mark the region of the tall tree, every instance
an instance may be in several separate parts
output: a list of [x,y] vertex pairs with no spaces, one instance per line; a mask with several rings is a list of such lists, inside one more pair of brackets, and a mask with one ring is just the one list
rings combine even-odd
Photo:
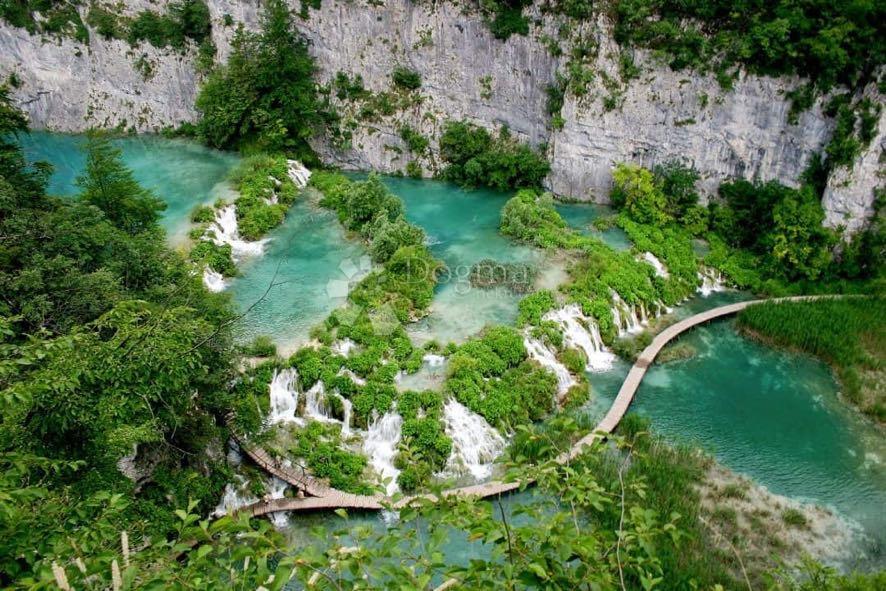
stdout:
[[90,135],[87,147],[87,160],[85,173],[77,178],[77,184],[81,189],[80,199],[84,202],[98,207],[115,226],[131,234],[136,234],[155,227],[161,211],[165,209],[166,204],[151,192],[139,185],[128,168],[123,164],[121,150],[113,146],[105,135],[96,133]]

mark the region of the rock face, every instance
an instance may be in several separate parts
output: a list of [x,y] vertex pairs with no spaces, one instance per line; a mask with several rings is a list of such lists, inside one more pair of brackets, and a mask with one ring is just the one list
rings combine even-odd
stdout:
[[[613,163],[632,160],[648,166],[675,159],[691,164],[702,174],[701,189],[708,195],[726,178],[773,179],[794,186],[812,156],[828,142],[833,125],[817,104],[792,125],[788,120],[789,103],[784,95],[800,81],[741,75],[731,90],[723,90],[712,77],[672,70],[640,53],[633,55],[641,76],[620,85],[615,102],[607,81],[618,77],[617,47],[605,21],[589,24],[598,49],[590,65],[597,74],[581,99],[569,93],[561,110],[562,128],[554,130],[548,110],[548,88],[567,67],[568,46],[560,57],[550,50],[550,40],[557,36],[557,24],[547,17],[527,35],[496,40],[476,10],[446,2],[437,5],[406,0],[388,0],[381,6],[371,6],[340,0],[324,0],[321,7],[297,22],[317,60],[319,81],[329,84],[339,72],[362,76],[365,88],[378,94],[392,89],[391,72],[398,65],[420,72],[423,84],[416,98],[389,115],[362,120],[355,105],[338,104],[351,136],[346,142],[318,141],[315,146],[325,161],[348,168],[403,171],[410,160],[420,164],[425,175],[439,169],[436,140],[446,119],[467,119],[490,129],[507,126],[514,136],[546,149],[553,168],[547,184],[555,193],[573,198],[606,201]],[[22,84],[14,93],[37,127],[68,131],[121,124],[142,132],[196,119],[193,103],[200,80],[194,68],[194,52],[182,53],[100,39],[94,31],[88,48],[69,40],[34,37],[2,23],[0,30],[0,76],[15,71]],[[875,189],[882,184],[880,161],[884,142],[884,115],[880,118],[878,135],[852,168],[832,174],[823,202],[830,224],[857,230],[871,213]],[[252,30],[259,26],[259,1],[207,0],[213,20],[213,37],[222,60],[228,55],[234,28],[222,25],[225,14]],[[399,131],[406,124],[431,138],[428,154],[411,154]],[[127,3],[127,12],[139,11],[146,0]],[[291,0],[294,10],[300,10],[301,1]]]

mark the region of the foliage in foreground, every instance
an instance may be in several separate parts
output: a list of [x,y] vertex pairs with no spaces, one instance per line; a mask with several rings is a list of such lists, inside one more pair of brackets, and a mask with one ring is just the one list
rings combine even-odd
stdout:
[[0,293],[0,404],[0,587],[48,573],[50,558],[75,547],[98,556],[113,545],[124,527],[134,544],[166,537],[175,519],[169,506],[185,506],[190,498],[204,515],[215,504],[227,477],[226,468],[206,450],[220,448],[225,432],[219,422],[232,404],[227,387],[233,375],[231,334],[227,327],[234,315],[225,298],[207,293],[190,265],[164,244],[165,236],[157,221],[160,202],[136,183],[106,138],[94,137],[87,146],[87,165],[77,198],[58,199],[45,195],[48,166],[27,164],[12,134],[25,130],[25,120],[0,89],[0,236]]
[[884,388],[884,375],[886,368],[886,298],[881,296],[872,298],[856,297],[840,299],[826,299],[804,302],[767,303],[747,308],[738,315],[739,327],[779,345],[797,349],[819,357],[834,367],[844,388],[844,395],[865,413],[881,422],[886,421],[886,392]]
[[[552,589],[713,589],[735,590],[747,588],[734,555],[713,550],[698,519],[698,494],[695,489],[707,460],[690,449],[672,449],[646,432],[644,423],[629,419],[614,445],[597,445],[565,466],[546,461],[522,474],[536,479],[537,491],[491,502],[460,498],[423,502],[399,511],[399,520],[386,526],[355,520],[342,510],[335,525],[313,529],[310,541],[295,550],[290,541],[263,520],[222,518],[213,522],[202,521],[192,509],[179,511],[174,536],[136,551],[110,536],[107,553],[70,548],[58,554],[55,575],[48,567],[35,577],[51,585],[62,570],[73,589],[107,587],[113,570],[119,570],[123,588],[205,589],[208,581],[217,587],[281,589],[292,584],[315,589],[434,589],[447,580],[459,588]],[[830,570],[810,563],[799,578],[779,570],[763,572],[748,564],[750,578],[760,587],[776,591],[873,591],[884,582],[884,574],[840,576]],[[452,554],[452,544],[463,544],[470,561]],[[555,444],[541,442],[550,458],[560,453]],[[566,420],[558,427],[574,435],[575,425]]]

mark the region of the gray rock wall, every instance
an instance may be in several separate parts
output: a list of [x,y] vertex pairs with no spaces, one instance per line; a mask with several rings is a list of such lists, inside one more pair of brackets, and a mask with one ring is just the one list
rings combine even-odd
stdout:
[[[701,172],[703,192],[712,193],[724,178],[740,177],[796,184],[809,159],[826,144],[833,126],[818,105],[802,115],[796,125],[789,124],[786,94],[798,81],[741,75],[731,90],[723,91],[712,77],[671,70],[638,53],[641,76],[622,87],[617,107],[606,110],[603,100],[607,92],[599,75],[581,100],[569,95],[561,112],[565,125],[555,132],[549,123],[546,88],[565,67],[565,57],[554,57],[541,40],[542,32],[555,37],[556,24],[546,17],[546,28],[532,27],[529,36],[514,36],[505,42],[494,39],[477,12],[447,2],[437,5],[401,0],[387,0],[381,7],[340,0],[324,0],[320,9],[298,23],[317,59],[320,81],[329,82],[339,72],[362,75],[366,88],[379,93],[391,89],[391,70],[401,64],[422,73],[421,99],[391,115],[370,122],[358,120],[353,105],[339,104],[343,116],[353,124],[351,141],[344,147],[320,140],[315,145],[325,161],[348,168],[402,171],[413,156],[398,135],[404,123],[431,137],[431,153],[420,160],[426,175],[439,169],[435,143],[445,119],[467,119],[491,129],[506,125],[519,138],[546,147],[553,168],[547,184],[556,193],[573,198],[606,201],[614,163],[631,160],[649,166],[676,158],[694,166]],[[122,124],[140,131],[151,131],[197,118],[193,105],[199,82],[192,55],[104,40],[93,32],[88,48],[69,40],[34,37],[0,24],[0,76],[15,71],[22,84],[13,94],[29,113],[33,126],[66,131]],[[835,173],[823,198],[829,224],[857,229],[871,212],[875,188],[881,186],[884,121],[881,115],[878,136],[852,168]],[[208,0],[220,58],[228,56],[234,29],[221,24],[226,13],[252,30],[258,27],[260,0]],[[599,49],[593,68],[617,77],[616,47],[604,21],[593,25]],[[152,75],[146,77],[133,66],[142,58],[152,64]],[[151,3],[141,0],[126,5],[132,13]],[[301,1],[291,0],[296,11]]]

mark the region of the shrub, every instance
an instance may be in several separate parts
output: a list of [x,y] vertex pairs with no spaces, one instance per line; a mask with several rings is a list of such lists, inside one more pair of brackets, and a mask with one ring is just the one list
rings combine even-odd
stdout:
[[230,245],[218,245],[208,240],[199,240],[190,251],[190,257],[193,261],[207,266],[226,277],[232,277],[237,275],[237,269],[232,258]]
[[215,212],[214,208],[208,205],[201,205],[196,206],[191,212],[190,217],[191,222],[200,224],[213,222],[215,217]]
[[393,83],[398,87],[409,90],[415,90],[421,87],[422,83],[419,73],[404,66],[396,66],[391,75]]
[[494,138],[485,129],[464,121],[448,121],[440,140],[440,151],[442,159],[449,164],[443,172],[443,178],[467,186],[487,186],[501,190],[539,187],[550,169],[549,164],[541,154],[514,139],[506,129],[502,128]]
[[244,354],[257,357],[272,357],[276,355],[277,351],[276,345],[270,337],[266,335],[257,335],[252,341],[252,342],[243,348]]
[[410,126],[405,125],[400,128],[400,136],[406,143],[410,151],[418,155],[424,154],[429,145],[429,141],[427,137],[423,135]]

